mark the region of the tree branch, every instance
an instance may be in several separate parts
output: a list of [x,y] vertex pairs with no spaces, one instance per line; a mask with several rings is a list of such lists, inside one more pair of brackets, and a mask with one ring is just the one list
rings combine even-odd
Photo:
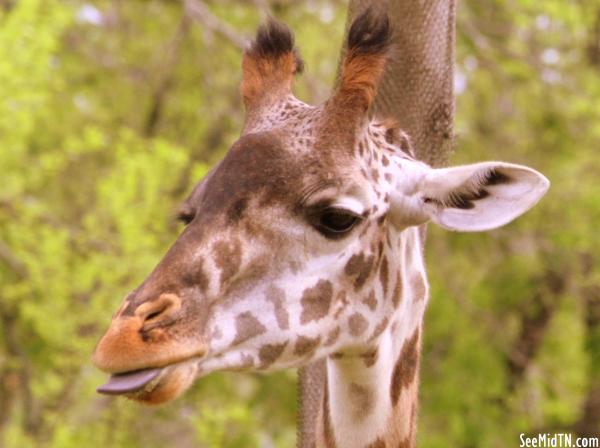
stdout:
[[227,24],[219,20],[201,0],[184,0],[184,9],[186,14],[191,18],[201,24],[210,31],[223,37],[240,49],[244,49],[248,41],[247,37],[240,34]]
[[540,349],[549,324],[557,306],[557,298],[565,287],[564,277],[556,272],[548,270],[540,283],[548,286],[549,291],[538,290],[528,304],[528,309],[523,312],[521,319],[521,331],[507,358],[509,390],[514,390],[521,382],[530,364]]
[[148,137],[153,137],[162,114],[165,97],[172,83],[174,73],[181,51],[181,47],[189,30],[189,17],[185,14],[181,20],[173,38],[169,43],[165,52],[165,60],[162,66],[162,70],[158,84],[153,94],[151,106],[144,125],[144,135]]

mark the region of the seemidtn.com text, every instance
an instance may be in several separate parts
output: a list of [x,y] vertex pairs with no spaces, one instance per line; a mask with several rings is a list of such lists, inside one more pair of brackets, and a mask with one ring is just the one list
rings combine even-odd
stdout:
[[520,436],[520,447],[535,448],[543,448],[547,447],[556,448],[599,448],[599,437],[576,437],[571,434],[563,433],[557,433],[553,434],[549,433],[533,435],[526,435],[522,433]]

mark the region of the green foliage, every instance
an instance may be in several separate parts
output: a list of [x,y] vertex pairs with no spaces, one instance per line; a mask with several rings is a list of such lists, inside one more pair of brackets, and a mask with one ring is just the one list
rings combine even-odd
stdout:
[[[219,32],[202,26],[185,16],[179,2],[22,0],[0,3],[0,260],[0,445],[9,448],[34,447],[291,446],[295,443],[295,372],[270,375],[215,374],[201,380],[182,398],[162,408],[141,408],[136,404],[99,396],[93,391],[104,377],[89,364],[90,353],[122,297],[146,276],[180,230],[173,219],[179,202],[234,141],[243,121],[238,93],[240,50]],[[591,386],[599,381],[600,330],[589,323],[589,311],[598,300],[600,236],[596,228],[600,218],[599,162],[596,152],[600,144],[600,49],[594,50],[593,28],[600,11],[594,1],[459,2],[457,63],[464,86],[457,99],[457,152],[453,162],[499,159],[529,164],[547,174],[554,186],[536,209],[508,227],[483,235],[458,235],[431,228],[428,243],[432,298],[427,316],[422,371],[420,446],[514,446],[520,432],[569,428],[578,420]],[[271,2],[275,13],[293,26],[307,63],[307,75],[298,81],[298,96],[308,101],[323,100],[334,77],[345,21],[345,4],[323,1]],[[215,18],[241,35],[250,35],[261,17],[255,3],[230,0],[208,3]],[[520,375],[508,367],[527,319],[551,309],[539,346]]]

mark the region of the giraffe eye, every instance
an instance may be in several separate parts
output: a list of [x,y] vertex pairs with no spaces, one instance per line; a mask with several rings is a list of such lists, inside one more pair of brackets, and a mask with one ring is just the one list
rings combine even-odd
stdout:
[[317,224],[317,229],[321,231],[326,236],[334,237],[341,236],[351,230],[359,220],[359,217],[349,211],[342,209],[328,208],[321,213]]

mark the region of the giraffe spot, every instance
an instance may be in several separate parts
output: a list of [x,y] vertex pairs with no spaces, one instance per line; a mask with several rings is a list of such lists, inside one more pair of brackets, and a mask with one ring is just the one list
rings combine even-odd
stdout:
[[382,162],[383,166],[386,166],[386,168],[389,164],[389,160],[387,156],[383,155],[382,158]]
[[245,312],[238,315],[235,322],[236,328],[236,335],[232,345],[237,345],[266,332],[266,327],[258,321],[259,320],[249,312]]
[[373,341],[380,336],[387,327],[389,323],[389,320],[386,316],[375,328],[372,333],[368,340],[368,342],[372,342]]
[[369,368],[373,366],[377,361],[379,353],[377,348],[373,349],[373,350],[362,355],[365,365],[365,367]]
[[380,280],[382,287],[384,297],[386,297],[388,293],[388,282],[389,278],[388,261],[386,256],[383,256],[383,258],[380,267]]
[[[246,288],[248,284],[251,284],[264,277],[269,268],[269,259],[268,255],[256,257],[249,266],[235,276],[228,284],[228,291],[234,291]],[[231,303],[235,303],[235,299],[234,301]]]
[[353,412],[355,420],[362,420],[371,412],[373,405],[373,395],[371,391],[368,387],[353,382],[350,383],[348,391],[350,400],[352,401]]
[[411,438],[409,437],[407,437],[400,441],[400,442],[397,447],[398,448],[413,448],[413,444],[411,442]]
[[259,358],[262,369],[266,368],[273,364],[281,355],[289,342],[285,341],[287,342],[280,344],[267,344],[262,346],[259,351]]
[[400,396],[401,390],[411,385],[418,371],[419,355],[418,349],[419,331],[418,327],[409,339],[404,342],[400,355],[395,365],[392,375],[390,393],[391,400],[394,406],[397,404]]
[[271,286],[267,291],[266,296],[267,300],[273,304],[275,310],[275,314],[278,325],[280,329],[284,330],[289,328],[289,316],[287,311],[284,305],[285,301],[285,292],[283,289],[273,286]]
[[350,316],[348,321],[350,333],[351,335],[356,337],[362,335],[366,330],[368,326],[368,322],[362,314],[358,313],[354,313],[354,314]]
[[410,279],[410,285],[412,292],[412,297],[417,301],[424,300],[427,294],[427,289],[424,276],[421,272],[415,272]]
[[362,302],[369,307],[370,310],[372,311],[376,310],[377,302],[374,291],[370,291],[366,298],[364,298]]
[[314,287],[308,288],[304,291],[301,301],[302,311],[300,318],[301,325],[312,321],[316,321],[326,316],[329,311],[333,294],[333,288],[331,282],[324,280],[319,280],[317,284]]
[[342,333],[342,329],[339,327],[335,327],[335,329],[331,330],[327,336],[327,338],[323,344],[326,348],[336,343],[339,338],[341,333]]
[[243,197],[236,200],[229,208],[227,212],[227,217],[229,222],[233,224],[237,222],[243,217],[244,213],[247,208],[248,204],[248,197]]
[[394,144],[397,139],[396,135],[397,131],[397,127],[388,127],[385,132],[384,135],[385,141],[389,144]]
[[236,239],[230,243],[222,240],[217,242],[213,245],[213,250],[216,266],[221,270],[220,281],[221,285],[222,285],[239,271],[241,263],[241,258],[242,254],[240,241]]
[[354,254],[347,263],[344,269],[345,274],[350,277],[354,277],[354,281],[353,283],[356,290],[359,290],[363,286],[370,275],[374,264],[374,257],[373,255],[366,257],[363,252],[359,254]]
[[201,292],[206,292],[209,284],[209,279],[204,270],[204,259],[198,259],[194,264],[192,269],[184,271],[182,278],[182,280],[185,286],[197,286]]
[[391,183],[393,178],[392,176],[393,175],[389,173],[385,173],[384,176],[385,181],[389,183]]
[[374,442],[370,443],[366,448],[386,448],[387,445],[386,444],[384,440],[380,438],[377,438]]
[[330,332],[326,339],[324,343],[325,346],[328,347],[332,345],[338,340],[341,333],[341,329],[339,326]]
[[402,280],[400,272],[398,270],[396,278],[396,281],[392,295],[392,301],[394,308],[397,308],[400,303],[402,296]]
[[316,349],[319,344],[320,340],[320,336],[314,338],[310,338],[303,336],[299,336],[296,342],[294,350],[294,354],[300,356],[311,355]]

